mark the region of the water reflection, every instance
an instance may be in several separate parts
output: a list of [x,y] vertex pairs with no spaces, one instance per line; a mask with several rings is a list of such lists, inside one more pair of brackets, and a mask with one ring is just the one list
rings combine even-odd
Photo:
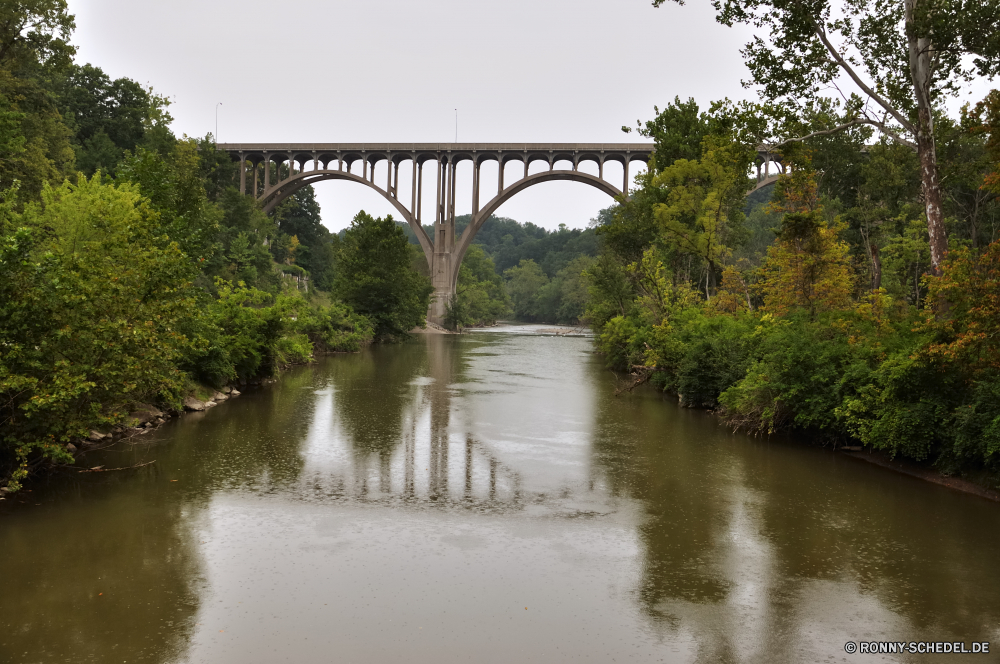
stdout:
[[1000,640],[1000,572],[992,563],[1000,526],[998,506],[802,445],[732,435],[703,413],[680,410],[650,390],[614,398],[615,382],[585,340],[485,333],[459,337],[431,336],[290,371],[279,382],[207,412],[183,418],[140,440],[87,461],[115,467],[156,458],[156,464],[136,472],[66,477],[0,506],[0,570],[5,595],[0,607],[0,661],[259,662],[281,659],[327,662],[332,651],[345,661],[609,661],[619,657],[680,662],[799,662],[841,657],[846,640]]
[[[166,662],[186,648],[200,604],[198,547],[187,524],[188,510],[169,495],[153,493],[137,501],[133,496],[100,487],[77,487],[89,505],[35,506],[4,515],[0,532],[0,578],[3,584],[0,605],[0,662],[101,662],[125,659],[132,662]],[[92,518],[92,509],[101,511],[101,522]],[[113,522],[111,530],[101,526]]]
[[594,445],[596,463],[614,493],[642,500],[648,520],[637,527],[643,541],[645,562],[637,594],[650,621],[668,626],[673,636],[693,635],[699,645],[696,662],[815,661],[829,657],[848,640],[996,640],[1000,605],[991,589],[1000,589],[1000,571],[991,563],[996,534],[984,525],[999,523],[996,505],[788,441],[765,441],[730,435],[704,414],[665,408],[661,398],[646,391],[620,403],[600,402]]

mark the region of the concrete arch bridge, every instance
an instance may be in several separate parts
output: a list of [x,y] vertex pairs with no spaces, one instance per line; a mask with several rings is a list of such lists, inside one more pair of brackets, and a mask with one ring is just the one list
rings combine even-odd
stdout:
[[[370,187],[387,200],[410,226],[418,239],[427,259],[435,291],[427,319],[441,324],[447,305],[456,290],[458,274],[462,260],[475,235],[489,217],[505,202],[518,193],[534,185],[555,180],[570,180],[590,185],[614,197],[628,196],[629,165],[636,161],[646,164],[653,151],[653,144],[443,144],[219,144],[218,149],[225,151],[239,164],[241,193],[254,195],[267,213],[302,187],[326,180],[348,180]],[[455,227],[456,165],[464,161],[472,162],[472,221],[458,238]],[[433,238],[423,228],[423,167],[432,164],[436,192],[433,210]],[[487,161],[498,161],[499,172],[496,195],[486,202],[480,202],[480,168]],[[399,166],[409,161],[413,165],[410,201],[399,199]],[[604,164],[609,161],[621,163],[624,175],[620,187],[604,179]],[[523,163],[523,175],[512,182],[504,182],[505,165],[513,161]],[[388,164],[385,183],[374,182],[375,166],[383,160]],[[529,175],[529,165],[538,161],[548,164],[548,169]],[[597,166],[597,176],[579,170],[580,163],[591,162]],[[286,175],[282,180],[272,182],[272,172]],[[569,162],[570,168],[555,168],[556,162]],[[279,167],[286,164],[287,174]]]

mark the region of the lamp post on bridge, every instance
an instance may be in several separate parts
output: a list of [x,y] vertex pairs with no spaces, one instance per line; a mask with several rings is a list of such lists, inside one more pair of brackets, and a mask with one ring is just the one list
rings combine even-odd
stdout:
[[215,134],[214,136],[216,146],[219,144],[218,138],[218,110],[222,103],[223,102],[219,102],[216,106],[215,113]]

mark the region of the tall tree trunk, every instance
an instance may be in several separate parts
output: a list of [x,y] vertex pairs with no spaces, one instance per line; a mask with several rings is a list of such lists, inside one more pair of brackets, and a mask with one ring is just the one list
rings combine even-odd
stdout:
[[920,164],[921,180],[928,226],[932,271],[938,275],[947,247],[947,237],[943,222],[942,199],[939,183],[930,92],[934,73],[933,45],[930,35],[918,35],[916,31],[916,15],[920,4],[929,0],[904,0],[906,29],[909,47],[909,63],[918,113],[916,139]]
[[872,290],[877,291],[881,287],[882,275],[882,266],[880,257],[879,248],[877,245],[871,244],[872,270]]

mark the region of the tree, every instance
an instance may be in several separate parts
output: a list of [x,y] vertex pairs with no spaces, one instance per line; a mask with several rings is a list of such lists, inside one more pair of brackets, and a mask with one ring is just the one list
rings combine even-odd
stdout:
[[[300,244],[295,254],[295,262],[309,272],[313,285],[323,290],[329,290],[334,258],[331,232],[322,224],[320,207],[315,197],[315,193],[311,185],[299,190],[280,205],[275,212],[280,234],[288,238],[295,237]],[[272,255],[276,246],[280,246],[281,238],[272,244]],[[283,258],[275,255],[275,259],[281,262]]]
[[40,204],[29,204],[23,214],[12,214],[8,203],[0,216],[0,333],[0,446],[15,452],[23,466],[13,479],[23,478],[28,457],[37,449],[51,458],[69,459],[62,450],[65,443],[95,427],[121,422],[133,403],[151,400],[177,400],[186,378],[176,367],[187,342],[178,327],[194,306],[189,265],[175,244],[161,246],[154,241],[157,215],[133,184],[111,186],[97,176],[55,188],[45,187]]
[[[677,96],[663,111],[654,106],[654,110],[657,114],[654,120],[643,122],[637,121],[637,132],[645,137],[654,139],[655,146],[654,155],[656,168],[660,169],[669,166],[679,159],[696,160],[701,156],[703,139],[711,132],[711,118],[705,113],[699,113],[699,106],[692,97],[683,103]],[[633,131],[628,127],[623,125],[622,130],[626,133]]]
[[589,256],[579,256],[560,270],[550,284],[558,292],[552,319],[560,323],[578,323],[583,319],[589,299],[590,280],[587,272],[594,267],[597,260]]
[[456,294],[449,304],[445,318],[448,326],[454,328],[495,322],[499,319],[512,313],[511,302],[504,285],[503,278],[496,273],[494,263],[486,254],[481,246],[474,244],[469,247],[460,268]]
[[986,149],[994,165],[993,171],[987,175],[983,184],[985,188],[1000,194],[1000,90],[992,90],[985,99],[978,103],[970,115],[974,123],[973,132],[987,135]]
[[983,254],[977,255],[964,248],[953,253],[940,277],[929,279],[929,297],[936,299],[944,299],[950,304],[945,312],[928,312],[927,328],[937,332],[939,339],[927,348],[928,356],[964,364],[970,374],[1000,373],[1000,240],[989,245]]
[[390,215],[384,218],[375,218],[362,211],[355,216],[337,247],[335,270],[332,292],[356,312],[369,318],[374,322],[376,338],[384,340],[402,337],[412,328],[424,325],[433,287],[428,278],[414,271],[410,265],[410,251],[405,234],[395,223]]
[[223,213],[219,207],[208,200],[198,170],[199,152],[194,141],[180,141],[175,144],[171,154],[165,156],[142,147],[123,161],[118,172],[118,179],[135,183],[159,213],[157,235],[164,235],[176,243],[192,262],[199,265],[213,256]]
[[169,124],[170,116],[160,117],[169,102],[136,82],[124,77],[113,81],[99,68],[88,64],[81,66],[74,65],[54,84],[57,101],[65,121],[73,131],[77,168],[89,176],[97,170],[112,174],[126,151],[134,152],[137,147],[145,143],[146,133],[161,124]]
[[740,172],[740,164],[726,148],[708,145],[703,158],[699,160],[679,159],[656,175],[652,181],[652,186],[665,190],[665,202],[656,204],[653,209],[666,243],[678,253],[696,256],[705,262],[707,268],[704,281],[706,298],[710,299],[722,262],[732,254],[732,245],[742,240],[743,203],[746,187],[746,179]]
[[0,67],[13,71],[19,71],[39,65],[51,68],[59,68],[69,64],[76,50],[68,41],[75,27],[75,19],[68,11],[67,0],[9,0],[0,5]]
[[530,259],[522,259],[520,264],[505,271],[504,276],[507,282],[507,288],[513,302],[514,314],[517,319],[532,321],[536,320],[541,314],[538,299],[539,291],[550,281],[536,262]]
[[[870,2],[859,0],[805,2],[801,0],[713,0],[719,22],[729,27],[738,22],[768,31],[765,39],[757,35],[742,50],[753,77],[747,85],[756,85],[763,99],[796,116],[808,101],[820,98],[824,90],[850,82],[855,91],[849,102],[850,116],[836,126],[788,138],[774,147],[863,125],[871,125],[895,141],[911,147],[918,152],[933,271],[937,273],[948,247],[935,142],[934,112],[945,96],[957,94],[960,84],[977,76],[990,78],[1000,72],[1000,4],[978,0],[906,0]],[[656,7],[666,0],[653,0]]]
[[0,153],[0,188],[8,189],[16,179],[20,183],[17,192],[20,201],[37,200],[44,184],[57,182],[73,174],[74,153],[70,143],[71,133],[65,124],[52,96],[37,79],[20,77],[0,67],[0,137],[11,149]]
[[807,167],[794,170],[792,176],[779,181],[774,208],[784,214],[777,244],[770,247],[763,269],[763,278],[760,287],[764,295],[764,310],[782,316],[796,309],[805,309],[813,319],[819,311],[842,309],[849,306],[852,288],[847,245],[836,237],[840,226],[830,226],[823,217],[818,200],[814,175]]

